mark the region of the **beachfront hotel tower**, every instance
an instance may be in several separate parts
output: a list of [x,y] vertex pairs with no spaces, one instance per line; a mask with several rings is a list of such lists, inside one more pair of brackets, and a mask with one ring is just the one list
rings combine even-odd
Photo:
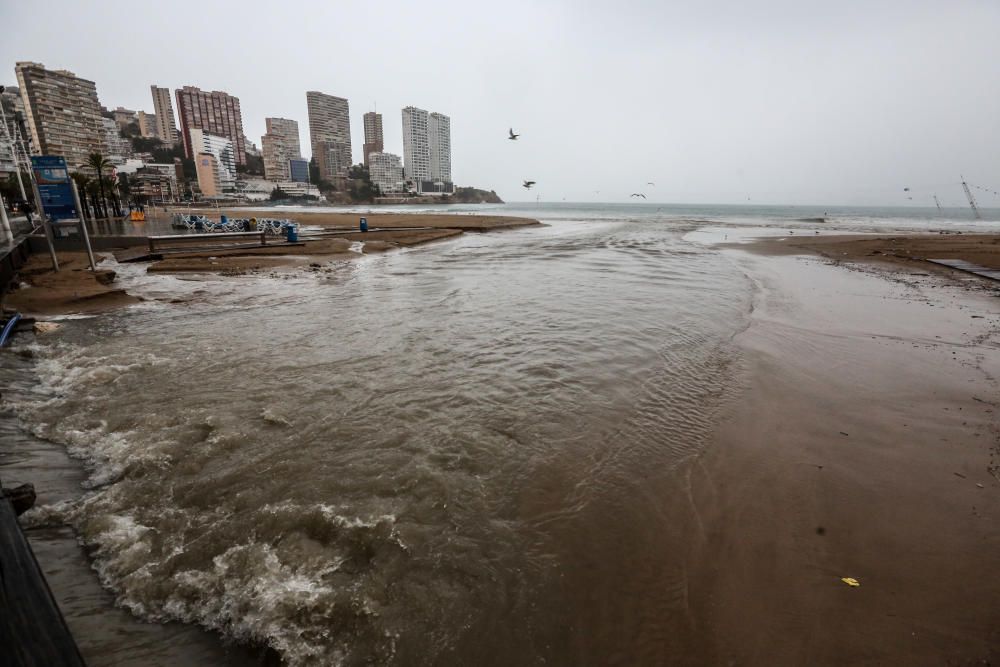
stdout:
[[313,91],[307,91],[307,106],[312,154],[315,159],[320,179],[342,186],[346,181],[352,162],[352,155],[348,99]]
[[409,106],[402,109],[402,121],[404,170],[405,178],[416,183],[430,178],[430,155],[427,126],[428,122],[428,112],[418,108]]
[[410,106],[402,109],[404,157],[404,169],[406,178],[413,182],[419,193],[430,188],[429,184],[436,183],[444,184],[444,189],[434,188],[438,192],[450,190],[452,178],[451,169],[450,118],[440,113],[429,113],[425,110]]
[[164,143],[169,145],[176,144],[178,140],[178,132],[175,123],[175,119],[170,90],[164,87],[157,87],[155,84],[151,86],[157,135]]
[[186,86],[176,91],[177,106],[186,155],[192,159],[197,152],[191,141],[191,130],[200,129],[213,135],[228,138],[233,146],[236,163],[240,165],[246,165],[246,147],[239,99],[221,91],[204,91],[194,86]]
[[86,163],[90,153],[105,153],[105,137],[100,104],[94,82],[80,78],[67,70],[49,70],[39,63],[24,61],[16,63],[15,69],[28,128],[35,151],[43,155],[63,156],[70,170],[76,170]]
[[369,159],[370,153],[382,152],[384,148],[382,119],[382,115],[373,111],[365,113],[363,117],[364,123],[364,142],[363,149],[365,166],[370,167]]
[[298,123],[294,120],[279,118],[265,118],[266,132],[262,137],[262,152],[265,177],[268,181],[282,182],[291,181],[290,160],[300,158],[301,154]]
[[452,182],[451,170],[450,117],[436,112],[431,112],[428,117],[428,141],[430,161],[430,172],[431,180],[448,183]]

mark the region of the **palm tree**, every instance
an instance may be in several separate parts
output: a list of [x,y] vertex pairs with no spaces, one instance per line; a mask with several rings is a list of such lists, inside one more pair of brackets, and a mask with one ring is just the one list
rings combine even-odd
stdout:
[[101,205],[98,186],[95,180],[91,179],[87,184],[88,193],[90,197],[92,206],[95,212],[94,219],[100,217]]
[[113,168],[113,163],[98,152],[89,153],[87,163],[81,166],[90,168],[96,172],[100,189],[102,201],[104,202],[104,217],[108,217],[103,175],[103,170]]
[[90,208],[87,196],[87,189],[91,179],[81,172],[76,172],[71,175],[76,184],[79,195],[80,193],[81,204],[84,210],[85,211],[80,212],[84,214],[88,217],[97,217],[95,216],[90,216]]

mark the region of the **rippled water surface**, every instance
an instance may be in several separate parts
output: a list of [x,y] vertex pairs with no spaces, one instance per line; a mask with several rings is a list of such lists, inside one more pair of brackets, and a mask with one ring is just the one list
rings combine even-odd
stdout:
[[197,623],[239,640],[272,646],[289,664],[598,664],[668,660],[688,649],[696,632],[687,625],[684,576],[676,550],[690,527],[683,505],[683,465],[703,446],[723,402],[740,385],[740,363],[730,339],[748,323],[751,282],[715,250],[683,239],[702,223],[659,220],[648,214],[551,221],[549,226],[464,236],[447,242],[339,263],[315,274],[194,281],[145,274],[122,266],[124,285],[151,298],[182,297],[184,304],[153,300],[118,314],[74,322],[32,347],[39,386],[7,398],[24,427],[87,461],[89,479],[84,499],[48,510],[71,522],[90,548],[102,580],[126,608],[145,619]]

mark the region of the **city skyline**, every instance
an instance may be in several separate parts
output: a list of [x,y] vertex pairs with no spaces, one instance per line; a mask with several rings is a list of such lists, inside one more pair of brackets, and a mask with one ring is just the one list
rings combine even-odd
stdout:
[[[110,114],[111,118],[102,117],[96,134],[107,157],[123,164],[128,142],[113,129],[123,130],[133,122],[139,127],[141,136],[181,145],[188,157],[197,163],[198,181],[202,181],[201,142],[219,139],[225,140],[229,152],[238,164],[241,147],[255,145],[243,129],[239,97],[220,90],[205,91],[195,84],[173,89],[150,84],[154,113],[118,106],[113,109],[100,102],[95,82],[82,79],[60,68],[50,71],[56,75],[67,75],[84,83],[102,111]],[[353,160],[351,118],[348,99],[315,91],[307,91],[307,115],[311,127],[309,145],[338,144],[330,153],[342,178],[349,166],[356,164],[368,165],[368,155],[376,153],[397,161],[401,170],[404,158],[384,149],[382,113],[369,111],[362,114],[363,132],[362,161]],[[429,112],[412,106],[403,107],[404,126],[408,109],[422,113],[422,150],[417,158],[409,151],[411,162],[418,163],[416,179],[451,182],[450,116],[434,112]],[[264,177],[276,182],[292,180],[288,161],[304,156],[300,147],[297,120],[266,117],[260,152],[264,161]],[[227,162],[215,150],[212,170],[225,170]],[[404,128],[401,154],[407,154],[407,134]],[[176,95],[179,123],[174,121],[173,99]],[[230,187],[228,179],[217,179],[220,192],[224,181]],[[48,72],[44,64],[27,62]]]
[[[41,140],[42,145],[71,154],[71,163],[81,168],[83,151],[99,152],[119,166],[132,156],[131,142],[122,135],[129,126],[137,126],[140,136],[180,145],[195,163],[199,182],[204,181],[207,164],[201,159],[205,150],[213,154],[212,172],[226,171],[229,177],[216,177],[212,194],[230,189],[235,182],[241,146],[255,146],[243,131],[240,100],[224,91],[203,91],[199,87],[187,85],[174,91],[178,103],[181,131],[175,129],[170,89],[150,84],[153,106],[160,114],[118,106],[111,110],[100,101],[95,83],[66,70],[46,68],[42,63],[26,61],[17,63],[18,84],[27,91],[22,98],[19,87],[10,87],[10,92],[21,104],[27,102],[31,113],[25,115],[33,135],[28,144]],[[349,100],[315,91],[307,91],[311,145],[326,149],[329,163],[317,164],[322,180],[343,181],[353,163]],[[404,126],[409,111],[420,113],[420,156],[415,156],[412,148],[413,136],[404,130],[403,152],[418,167],[412,178],[418,182],[431,180],[451,183],[450,117],[410,106],[403,109]],[[265,119],[266,132],[261,138],[264,177],[275,182],[293,181],[290,160],[302,160],[297,120],[269,117]],[[384,155],[382,169],[391,168],[384,160],[396,157],[384,151],[382,114],[372,111],[363,113],[364,130],[363,159],[367,167],[369,154]],[[80,119],[96,109],[100,121],[95,128],[51,123],[62,116],[52,112],[64,107]],[[10,161],[9,155],[3,155],[4,165]],[[235,161],[231,166],[224,155]],[[34,91],[39,84],[41,93]]]
[[[503,198],[593,201],[624,198],[648,181],[658,183],[649,201],[753,203],[909,204],[904,187],[919,191],[964,177],[983,184],[999,184],[1000,94],[990,83],[1000,79],[1000,48],[993,36],[1000,23],[1000,5],[972,0],[958,0],[945,8],[927,1],[876,0],[862,8],[771,0],[753,9],[732,0],[718,0],[713,9],[647,2],[595,5],[582,12],[562,1],[539,7],[517,1],[501,16],[455,2],[425,18],[387,7],[301,5],[294,14],[270,16],[266,22],[232,15],[220,5],[179,2],[172,6],[176,14],[195,13],[203,19],[186,27],[199,49],[166,48],[144,52],[143,58],[122,58],[121,46],[93,45],[84,37],[155,20],[154,9],[139,7],[130,17],[65,3],[44,22],[32,20],[29,6],[14,4],[2,12],[17,29],[0,46],[1,83],[15,86],[12,69],[16,60],[35,60],[95,81],[103,105],[150,111],[149,83],[176,89],[186,84],[228,92],[242,100],[245,136],[259,141],[266,116],[308,121],[303,90],[329,91],[351,101],[352,163],[362,163],[363,111],[380,110],[392,116],[407,105],[443,110],[456,121],[451,129],[459,183],[497,189]],[[268,50],[238,51],[216,32],[220,24],[252,43],[294,33],[284,46],[289,60],[308,64],[277,76]],[[368,33],[344,29],[333,45],[322,30],[333,22],[342,25],[379,25],[388,37],[377,50],[368,49]],[[415,75],[401,64],[418,52],[436,67],[433,79]],[[385,150],[398,151],[402,143],[400,124],[388,121],[385,128]],[[348,51],[367,54],[364,67],[326,66]],[[959,187],[938,193],[944,205],[963,205]],[[519,187],[523,179],[539,181],[530,195]],[[523,136],[515,143],[504,140],[510,127]]]

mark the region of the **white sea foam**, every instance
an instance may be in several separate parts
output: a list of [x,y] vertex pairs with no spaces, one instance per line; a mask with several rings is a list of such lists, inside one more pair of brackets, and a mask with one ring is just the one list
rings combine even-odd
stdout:
[[261,411],[261,418],[268,423],[285,426],[292,426],[291,422],[285,417],[281,415],[271,408],[266,408]]

